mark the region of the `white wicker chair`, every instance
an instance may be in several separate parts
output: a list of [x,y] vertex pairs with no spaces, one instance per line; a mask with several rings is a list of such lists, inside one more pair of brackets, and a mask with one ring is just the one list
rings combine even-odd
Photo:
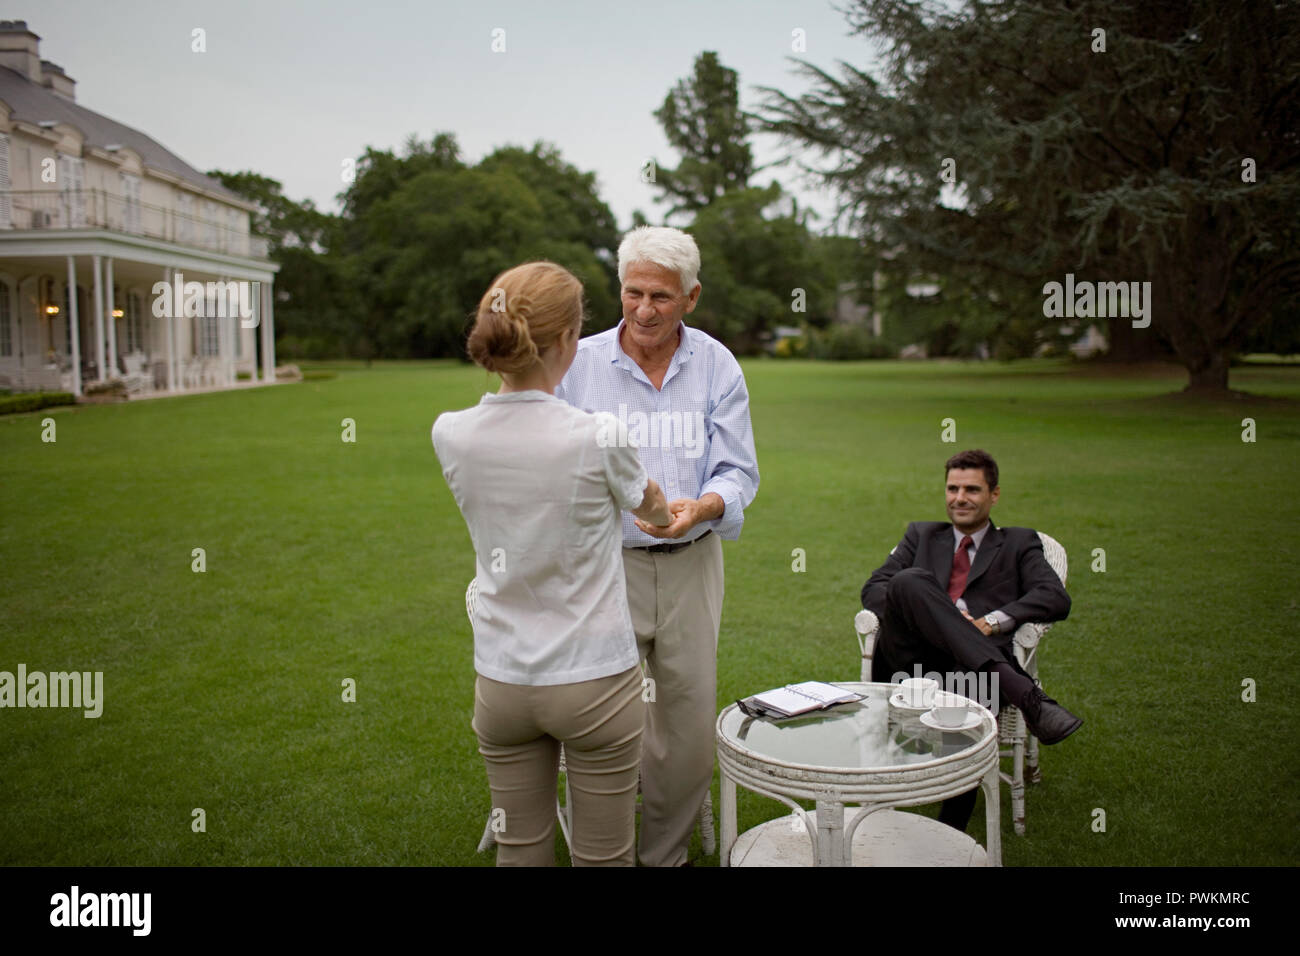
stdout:
[[185,359],[181,359],[180,368],[182,387],[186,389],[198,388],[202,386],[203,360],[196,356]]
[[[560,802],[557,795],[557,817],[566,845],[571,848],[571,835],[572,825],[570,792],[567,777],[563,745],[561,745],[559,756],[559,772],[564,780],[564,801]],[[716,832],[714,827],[711,791],[706,791],[705,798],[700,810],[698,823],[704,854],[716,853]],[[465,597],[467,615],[472,622],[477,601],[478,586],[476,577],[468,585]],[[492,828],[492,820],[490,815],[477,848],[477,852],[484,852],[495,843],[495,833]]]
[[147,356],[142,352],[133,352],[122,355],[122,360],[126,373],[123,377],[126,384],[128,395],[140,394],[151,389],[153,381],[153,375],[145,371]]
[[[1038,740],[1030,734],[1021,711],[1009,704],[1004,704],[998,713],[1000,756],[1012,758],[1011,772],[1000,772],[1001,779],[1009,785],[1014,829],[1017,835],[1025,834],[1025,784],[1041,782],[1041,774],[1038,764]],[[1013,648],[1018,663],[1034,680],[1038,680],[1037,659],[1038,646],[1051,624],[1026,623],[1019,626],[1013,636]],[[861,680],[871,681],[872,654],[879,626],[877,616],[868,609],[857,612],[854,620],[861,657]],[[1065,548],[1049,535],[1039,532],[1046,559],[1065,586],[1067,577],[1068,563]]]

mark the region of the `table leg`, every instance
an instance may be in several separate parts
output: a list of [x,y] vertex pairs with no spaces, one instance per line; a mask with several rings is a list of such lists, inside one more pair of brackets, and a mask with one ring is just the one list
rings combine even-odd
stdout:
[[721,822],[720,866],[729,868],[731,852],[737,840],[737,790],[735,781],[730,778],[724,769],[721,774],[720,786]]
[[815,865],[819,867],[846,866],[843,823],[844,811],[843,803],[833,800],[818,800],[816,804],[817,826],[817,851]]
[[985,799],[986,809],[986,852],[988,865],[998,867],[1002,865],[1001,856],[1000,779],[998,766],[996,762],[985,775],[981,784]]

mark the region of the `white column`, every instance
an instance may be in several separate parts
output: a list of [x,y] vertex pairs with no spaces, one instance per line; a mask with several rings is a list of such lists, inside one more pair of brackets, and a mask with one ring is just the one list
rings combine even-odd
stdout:
[[74,256],[67,256],[67,279],[69,308],[68,312],[73,388],[73,393],[78,396],[82,394],[81,371],[80,366],[81,362],[75,264]]
[[[236,357],[239,338],[242,334],[242,326],[244,319],[241,310],[237,308],[235,316],[228,323],[226,339],[227,348],[225,366],[227,384],[232,387],[237,384]],[[255,314],[255,304],[252,300],[251,286],[248,305],[251,313]],[[237,280],[246,285],[248,280]],[[241,292],[241,307],[243,301]]]
[[116,321],[113,315],[115,306],[113,257],[106,257],[104,261],[107,307],[104,313],[108,329],[108,343],[109,361],[108,365],[114,376],[118,375],[116,328]]
[[252,369],[250,375],[250,382],[261,382],[261,371],[258,360],[260,331],[263,319],[263,305],[261,297],[261,282],[253,282],[250,295],[250,300],[253,311],[253,318],[255,323],[251,331],[253,331],[251,347]]
[[[173,301],[172,308],[164,318],[165,326],[165,336],[167,355],[167,391],[177,391],[176,354],[175,332],[174,328],[175,320],[173,313],[177,311],[178,305]],[[173,271],[171,267],[166,267],[164,271],[164,279],[170,288],[173,284]]]
[[[221,383],[228,385],[230,378],[230,367],[229,344],[232,324],[239,322],[238,307],[234,311],[234,315],[224,314],[227,310],[218,308],[218,355],[221,371]],[[229,276],[219,275],[218,279],[220,283],[227,283],[231,281]],[[230,298],[228,294],[225,298],[228,305]]]
[[263,373],[265,381],[275,383],[275,365],[273,323],[273,307],[272,282],[262,282],[262,294],[261,298],[264,305],[262,312],[260,326],[263,345]]
[[101,256],[92,256],[94,314],[95,320],[94,326],[97,373],[98,382],[103,382],[107,379],[106,370],[105,334],[103,318],[103,295],[101,269],[102,265]]

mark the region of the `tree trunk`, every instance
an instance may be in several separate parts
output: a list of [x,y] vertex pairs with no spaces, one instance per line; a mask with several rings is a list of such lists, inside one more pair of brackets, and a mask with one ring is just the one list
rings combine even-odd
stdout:
[[1227,281],[1228,259],[1223,242],[1208,241],[1212,231],[1208,227],[1201,233],[1203,242],[1199,256],[1192,256],[1188,250],[1176,249],[1169,253],[1154,249],[1147,251],[1148,272],[1152,277],[1152,331],[1159,329],[1168,339],[1179,361],[1188,370],[1189,378],[1185,391],[1208,396],[1227,397],[1230,360],[1241,340],[1240,333],[1233,334],[1231,318],[1222,301],[1220,286]]
[[1207,354],[1195,363],[1188,363],[1189,383],[1185,391],[1207,394],[1212,393],[1227,393],[1230,355],[1227,351],[1215,351]]

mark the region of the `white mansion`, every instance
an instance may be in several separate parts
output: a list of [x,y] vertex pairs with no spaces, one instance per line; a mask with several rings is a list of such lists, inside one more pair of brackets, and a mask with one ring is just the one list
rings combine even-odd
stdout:
[[[272,287],[278,265],[268,260],[265,241],[250,234],[250,214],[256,207],[192,167],[146,135],[76,104],[74,82],[59,66],[39,58],[39,37],[22,21],[0,21],[0,388],[66,390],[81,395],[86,384],[122,378],[132,393],[234,385],[238,379],[274,381]],[[245,319],[213,290],[253,292]],[[153,293],[156,282],[189,287],[182,300]]]

